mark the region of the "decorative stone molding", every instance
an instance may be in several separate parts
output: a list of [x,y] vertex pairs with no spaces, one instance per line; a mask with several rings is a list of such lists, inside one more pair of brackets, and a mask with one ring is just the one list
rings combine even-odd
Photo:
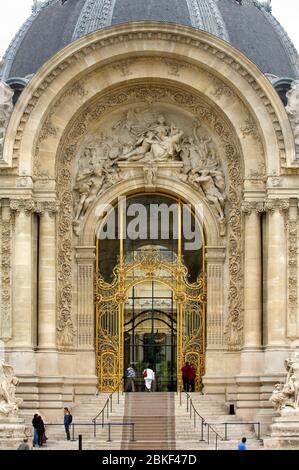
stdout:
[[207,279],[207,349],[222,349],[224,341],[224,325],[225,321],[224,314],[224,294],[223,290],[224,274],[225,247],[206,247]]
[[94,344],[95,335],[94,328],[94,288],[95,256],[95,247],[76,247],[76,258],[78,266],[78,290],[81,294],[78,298],[78,347],[81,349],[94,350]]
[[11,304],[12,294],[11,290],[12,282],[12,259],[11,261],[12,253],[12,234],[14,219],[10,210],[9,201],[8,199],[2,199],[1,204],[1,304],[0,327],[0,338],[5,342],[12,338],[12,302]]
[[114,64],[113,67],[115,69],[118,71],[121,77],[125,78],[132,75],[131,66],[134,62],[134,60],[121,60]]
[[[68,129],[63,145],[59,151],[59,161],[57,168],[58,194],[61,206],[58,216],[58,311],[57,323],[60,336],[60,344],[65,347],[73,347],[75,332],[72,303],[72,288],[73,284],[72,265],[72,209],[73,205],[72,176],[72,165],[81,139],[87,134],[89,126],[92,122],[97,122],[118,106],[123,106],[138,102],[163,102],[178,106],[190,112],[199,120],[207,123],[214,131],[221,141],[229,178],[227,189],[229,203],[227,217],[227,224],[229,228],[229,270],[230,274],[229,295],[229,315],[228,320],[230,333],[227,337],[228,347],[232,349],[240,348],[242,344],[242,282],[243,272],[242,249],[242,225],[241,202],[242,180],[240,158],[237,147],[234,142],[234,136],[226,124],[198,97],[188,92],[163,86],[142,86],[138,85],[103,97],[93,104],[90,109],[72,123],[72,127]],[[232,337],[235,329],[238,336],[238,341]]]
[[287,240],[288,246],[287,251],[288,255],[288,304],[287,327],[287,336],[292,339],[296,339],[297,335],[297,322],[298,300],[298,199],[295,198],[290,200],[289,216],[286,224],[287,232]]

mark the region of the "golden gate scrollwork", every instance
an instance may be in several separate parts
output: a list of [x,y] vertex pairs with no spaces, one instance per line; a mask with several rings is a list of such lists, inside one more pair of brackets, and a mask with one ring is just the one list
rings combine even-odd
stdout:
[[129,292],[132,287],[143,282],[151,281],[160,282],[173,291],[177,306],[177,389],[182,390],[181,369],[185,361],[191,361],[197,369],[196,390],[201,390],[201,379],[204,373],[205,335],[206,274],[202,272],[195,283],[188,283],[188,271],[182,261],[182,257],[178,254],[172,262],[157,249],[136,252],[133,259],[127,259],[123,256],[113,272],[113,281],[109,283],[105,282],[102,276],[97,271],[95,290],[96,312],[96,349],[97,373],[99,380],[98,387],[100,391],[113,391],[118,387],[124,375],[124,311]]

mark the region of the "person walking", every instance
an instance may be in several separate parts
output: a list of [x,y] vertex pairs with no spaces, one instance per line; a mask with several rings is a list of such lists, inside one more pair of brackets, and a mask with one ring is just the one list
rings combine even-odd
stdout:
[[189,365],[188,376],[189,382],[188,380],[189,390],[190,392],[194,392],[195,390],[196,371],[196,370],[193,364],[192,363]]
[[145,389],[147,392],[151,392],[152,390],[152,384],[155,379],[155,373],[151,367],[151,365],[147,365],[149,366],[143,371],[143,375],[145,382]]
[[34,414],[34,416],[32,420],[33,432],[33,447],[38,446],[38,419],[39,415],[38,414]]
[[40,447],[42,447],[43,443],[43,437],[45,433],[45,427],[44,422],[41,416],[38,415],[36,422],[37,424],[38,445]]
[[134,369],[132,366],[132,364],[131,363],[127,369],[126,378],[126,385],[125,390],[127,393],[130,389],[133,392],[135,392],[135,380],[136,374]]
[[66,406],[64,409],[64,423],[67,439],[68,440],[70,440],[70,428],[72,421],[72,416],[68,408]]
[[240,441],[238,445],[238,450],[247,450],[246,441],[247,441],[246,437],[244,437],[241,439],[241,443]]
[[189,392],[189,364],[187,361],[184,366],[183,366],[181,370],[182,374],[183,388],[185,392]]

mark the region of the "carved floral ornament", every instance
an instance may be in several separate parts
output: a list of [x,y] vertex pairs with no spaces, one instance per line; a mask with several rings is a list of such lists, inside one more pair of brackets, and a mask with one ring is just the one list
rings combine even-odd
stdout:
[[[110,46],[124,43],[129,44],[134,40],[137,44],[141,41],[154,41],[165,42],[165,50],[167,50],[167,43],[173,44],[178,43],[203,50],[204,52],[217,57],[224,63],[230,67],[244,79],[254,91],[258,97],[259,101],[263,103],[273,123],[281,151],[282,158],[284,158],[284,142],[283,135],[279,121],[274,109],[266,93],[261,87],[257,80],[249,68],[245,68],[239,59],[236,58],[235,54],[221,44],[216,39],[211,43],[199,32],[190,31],[183,27],[176,26],[176,31],[172,32],[169,25],[159,26],[154,24],[140,27],[135,26],[136,30],[127,32],[125,26],[116,27],[113,32],[109,31],[99,32],[97,36],[93,38],[93,42],[82,46],[80,50],[71,49],[68,56],[52,69],[36,89],[25,110],[16,133],[15,146],[15,156],[18,155],[19,144],[22,138],[22,134],[27,120],[35,107],[40,97],[50,85],[66,68],[70,68],[72,64],[99,50],[102,50]],[[171,75],[177,75],[181,68],[191,67],[188,63],[182,67],[172,59],[168,59],[168,65]],[[121,67],[122,73],[127,74],[129,65],[123,64]],[[49,128],[50,132],[54,131]]]
[[[58,217],[58,342],[63,349],[75,346],[76,326],[72,311],[72,288],[73,284],[72,259],[73,229],[79,229],[89,206],[100,194],[123,179],[121,163],[126,161],[135,164],[142,161],[145,167],[152,165],[153,171],[148,172],[145,177],[151,185],[156,179],[155,166],[164,159],[171,162],[178,160],[182,163],[183,170],[173,175],[176,181],[178,177],[182,179],[182,183],[189,184],[208,200],[217,218],[216,201],[224,214],[224,204],[226,200],[225,219],[228,225],[230,281],[229,294],[230,310],[233,314],[234,321],[229,323],[228,332],[233,331],[237,320],[238,340],[227,334],[227,344],[233,349],[240,348],[242,341],[242,258],[241,253],[242,239],[241,222],[242,218],[241,203],[242,179],[240,157],[234,135],[216,113],[204,104],[200,98],[188,92],[159,86],[142,86],[138,85],[103,97],[74,122],[68,130],[59,152],[59,162],[57,168],[58,195],[61,206]],[[137,109],[147,107],[150,101],[153,107],[176,105],[193,116],[193,125],[187,130],[174,122],[174,118],[163,111],[151,116],[144,110],[136,117]],[[88,137],[92,123],[103,122],[105,117],[121,106],[131,110],[129,115],[125,110],[120,119],[113,122],[109,133],[98,134],[92,145],[81,143]],[[220,141],[221,157],[213,141],[212,134]],[[192,149],[193,143],[197,139],[196,149]],[[211,135],[206,133],[209,128]]]

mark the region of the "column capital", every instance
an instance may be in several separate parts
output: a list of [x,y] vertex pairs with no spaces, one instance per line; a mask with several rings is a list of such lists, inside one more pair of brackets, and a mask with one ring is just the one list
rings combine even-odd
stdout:
[[260,214],[258,213],[263,213],[265,209],[264,207],[264,203],[259,201],[243,201],[242,204],[241,208],[243,213],[248,214],[255,213]]
[[24,199],[11,199],[10,202],[10,209],[17,214],[19,214],[23,212],[28,216],[32,214],[35,210],[35,201],[31,198],[28,198]]
[[48,201],[40,201],[36,202],[35,210],[36,214],[37,212],[40,216],[48,214],[50,217],[54,217],[57,212],[58,212],[59,208],[59,202],[55,200],[50,200]]
[[273,212],[279,210],[277,211],[283,212],[289,209],[290,205],[290,203],[289,199],[281,199],[277,198],[273,199],[271,198],[267,198],[269,199],[265,199],[265,211],[268,212]]

